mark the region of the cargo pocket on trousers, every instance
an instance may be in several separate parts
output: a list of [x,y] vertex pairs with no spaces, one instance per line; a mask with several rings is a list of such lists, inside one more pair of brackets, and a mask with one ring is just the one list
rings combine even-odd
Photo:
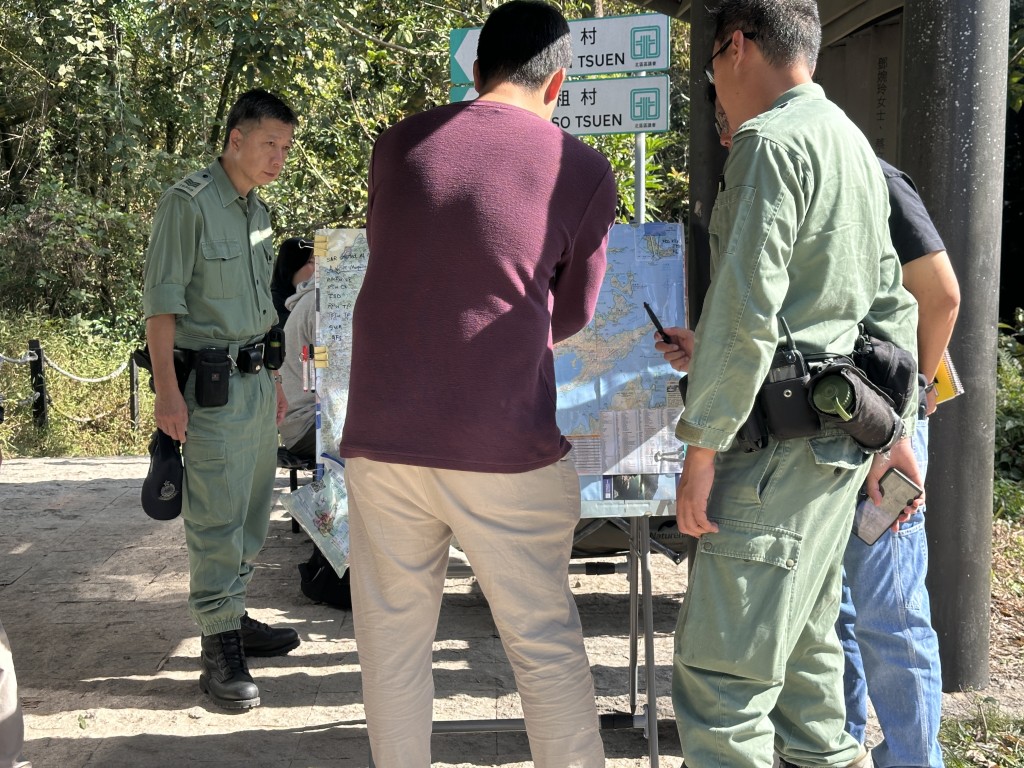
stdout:
[[185,470],[185,485],[186,491],[183,515],[188,521],[198,525],[209,526],[221,525],[230,521],[232,514],[231,494],[227,474],[226,447],[224,441],[190,437],[182,447]]
[[855,469],[863,465],[869,459],[849,435],[827,435],[809,439],[808,443],[817,464],[834,466],[840,469]]
[[800,534],[783,529],[728,519],[716,519],[720,532],[702,535],[698,543],[698,553],[686,598],[689,603],[679,639],[681,661],[687,666],[764,682],[782,680],[790,643],[789,636],[794,594],[795,571],[799,565],[802,538]]

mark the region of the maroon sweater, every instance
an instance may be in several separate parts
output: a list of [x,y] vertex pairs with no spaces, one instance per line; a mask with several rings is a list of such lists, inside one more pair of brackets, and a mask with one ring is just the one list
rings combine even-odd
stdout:
[[552,344],[579,332],[592,318],[605,269],[605,249],[616,206],[616,190],[609,162],[599,153],[537,115],[513,106],[481,100],[444,106],[407,118],[380,136],[371,157],[367,230],[370,253],[365,279],[354,308],[353,353],[347,414],[339,455],[454,470],[512,473],[540,468],[561,459],[571,447],[555,423],[556,396]]

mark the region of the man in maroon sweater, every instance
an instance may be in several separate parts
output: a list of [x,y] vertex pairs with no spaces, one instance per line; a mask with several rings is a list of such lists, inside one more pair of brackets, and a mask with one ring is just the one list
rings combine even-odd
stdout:
[[480,35],[474,73],[479,99],[413,115],[380,135],[370,167],[368,220],[369,264],[353,317],[353,354],[347,415],[339,453],[345,458],[350,507],[353,608],[368,728],[375,763],[382,768],[429,766],[432,701],[431,657],[451,538],[455,533],[487,598],[517,678],[535,766],[602,766],[604,762],[591,675],[576,607],[566,579],[572,534],[579,517],[579,486],[568,442],[558,430],[552,344],[579,332],[592,318],[604,272],[607,237],[616,206],[615,186],[608,160],[549,122],[572,55],[569,28],[559,11],[545,3],[514,0],[492,11]]

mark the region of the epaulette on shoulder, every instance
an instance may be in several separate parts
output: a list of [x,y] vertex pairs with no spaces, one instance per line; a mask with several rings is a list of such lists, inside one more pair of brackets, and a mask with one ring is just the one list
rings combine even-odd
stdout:
[[181,192],[193,198],[208,185],[213,182],[213,176],[206,170],[202,170],[194,173],[188,176],[174,185],[171,189]]

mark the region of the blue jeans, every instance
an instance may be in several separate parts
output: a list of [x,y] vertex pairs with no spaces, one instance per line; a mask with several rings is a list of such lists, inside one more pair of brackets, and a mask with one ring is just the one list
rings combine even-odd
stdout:
[[[881,768],[897,766],[944,766],[938,738],[942,693],[937,635],[932,627],[928,592],[925,586],[928,558],[923,509],[901,525],[897,535],[888,530],[872,547],[852,535],[845,552],[843,591],[837,629],[845,654],[844,682],[847,710],[847,731],[863,744],[867,717],[867,700],[869,696],[883,733],[883,741],[871,752],[875,764]],[[927,471],[928,420],[920,419],[912,445],[923,476]]]

